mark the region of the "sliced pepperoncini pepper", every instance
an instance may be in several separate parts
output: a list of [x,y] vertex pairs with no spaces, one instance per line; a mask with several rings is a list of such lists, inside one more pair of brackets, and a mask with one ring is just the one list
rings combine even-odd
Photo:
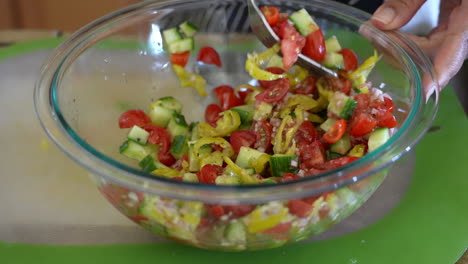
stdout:
[[229,157],[224,156],[224,160],[229,167],[232,171],[233,172],[241,178],[242,183],[247,184],[256,184],[261,183],[260,179],[259,179],[256,177],[247,173],[244,169],[235,164]]
[[193,151],[196,156],[200,156],[200,148],[205,145],[214,144],[219,146],[224,149],[222,153],[226,156],[229,157],[234,155],[234,151],[231,146],[230,143],[223,138],[219,137],[204,137],[198,140],[197,140],[195,144],[194,143]]
[[222,117],[216,122],[216,127],[212,127],[209,123],[198,123],[199,135],[202,137],[222,137],[230,135],[233,132],[241,125],[241,120],[239,115],[236,111],[228,110],[221,113]]
[[203,97],[207,96],[206,89],[206,80],[201,76],[197,74],[186,71],[183,67],[179,65],[173,64],[173,68],[180,81],[182,86],[185,87],[194,87],[200,96],[204,96]]
[[379,60],[380,60],[381,56],[378,55],[377,51],[374,50],[374,55],[365,60],[356,70],[348,74],[347,76],[349,80],[353,81],[353,83],[354,87],[358,87],[363,84],[367,81],[368,76]]

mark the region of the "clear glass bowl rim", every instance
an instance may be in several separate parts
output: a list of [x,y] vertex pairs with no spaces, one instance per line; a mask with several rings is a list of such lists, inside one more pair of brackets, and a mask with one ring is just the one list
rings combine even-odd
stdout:
[[[119,10],[101,18],[80,29],[56,49],[43,65],[40,78],[36,84],[34,98],[36,112],[43,128],[56,145],[72,159],[96,175],[100,176],[108,181],[140,191],[180,199],[208,201],[218,198],[220,203],[262,202],[279,199],[288,199],[330,191],[366,178],[389,166],[410,150],[426,132],[433,120],[437,111],[437,101],[432,107],[427,104],[422,92],[421,79],[416,64],[406,51],[383,32],[371,27],[373,31],[399,52],[409,63],[407,73],[410,77],[411,87],[415,87],[416,99],[406,120],[398,132],[386,144],[355,162],[334,170],[328,171],[313,177],[307,177],[294,181],[272,185],[255,185],[223,186],[174,181],[163,177],[158,177],[120,163],[99,152],[79,137],[65,120],[55,100],[54,92],[59,83],[59,76],[65,73],[67,68],[79,54],[84,51],[83,47],[94,43],[96,36],[113,27],[125,22],[128,18],[170,7],[175,8],[179,5],[204,4],[214,4],[209,0],[168,0],[164,1],[147,1]],[[353,7],[331,1],[313,0],[306,3],[295,1],[288,1],[289,4],[298,3],[330,10],[332,14],[338,14],[357,25],[361,25],[370,19],[370,15]],[[420,56],[419,63],[424,62],[424,69],[431,69],[430,61],[419,48],[399,33],[399,38]],[[367,170],[367,166],[382,158],[387,153],[385,160],[378,165]],[[415,126],[415,121],[420,119],[426,111],[425,125]],[[418,129],[417,133],[407,133],[412,129]],[[355,175],[358,170],[364,172]],[[429,76],[435,76],[431,71]]]

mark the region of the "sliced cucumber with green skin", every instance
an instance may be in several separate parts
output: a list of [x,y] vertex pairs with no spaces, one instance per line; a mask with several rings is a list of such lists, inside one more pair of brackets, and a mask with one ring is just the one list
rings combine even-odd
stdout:
[[331,98],[328,107],[328,111],[340,117],[341,118],[348,120],[351,116],[357,104],[357,102],[343,93],[339,92],[335,92]]
[[179,25],[179,27],[180,31],[187,37],[193,37],[198,30],[198,27],[194,25],[189,21],[186,21]]
[[164,40],[168,45],[173,42],[175,41],[182,40],[183,38],[182,34],[180,33],[178,29],[174,27],[175,28],[172,28],[165,30],[162,32]]
[[189,171],[194,172],[196,172],[200,170],[200,161],[198,157],[194,152],[194,148],[193,150],[194,145],[190,143],[189,144],[189,149],[188,153],[189,163]]
[[239,127],[238,129],[241,130],[250,130],[251,126],[252,126],[252,122],[247,122],[249,123],[242,123]]
[[198,125],[195,125],[191,130],[190,139],[191,141],[195,141],[199,139],[200,138]]
[[126,140],[120,147],[120,153],[130,158],[135,159],[139,161],[143,160],[148,154],[145,148],[141,145],[132,140]]
[[265,153],[248,147],[242,146],[240,149],[235,164],[244,169],[251,168],[250,161],[251,160],[255,160],[262,156],[263,155],[265,155]]
[[333,69],[344,69],[344,59],[342,54],[336,53],[329,53],[327,52],[325,56],[325,58],[322,63],[324,66]]
[[351,148],[351,139],[349,134],[347,133],[345,133],[340,139],[338,142],[334,143],[330,146],[330,150],[333,152],[338,153],[342,155],[345,155]]
[[[284,174],[289,173],[297,173],[299,167],[298,160],[297,156],[295,155],[275,154],[270,157],[270,167],[272,171],[272,176],[277,177],[282,177]],[[295,162],[295,167],[294,165]]]
[[128,139],[132,140],[142,145],[145,145],[149,136],[149,132],[137,126],[133,126],[128,135]]
[[266,179],[261,183],[266,184],[275,184],[279,183],[272,178],[274,177],[271,177]]
[[178,113],[174,112],[167,126],[168,132],[170,133],[173,138],[180,135],[184,136],[188,135],[189,129],[186,121],[184,116]]
[[154,124],[165,128],[168,124],[171,119],[174,112],[174,111],[163,107],[159,105],[152,105],[148,114]]
[[200,153],[211,153],[213,150],[212,146],[207,144],[202,146],[201,146],[199,150]]
[[139,165],[141,169],[147,172],[151,172],[155,170],[159,167],[154,159],[151,155],[147,155],[146,157],[139,162]]
[[219,175],[215,180],[216,185],[238,185],[242,183],[240,177],[236,175]]
[[185,154],[188,152],[187,137],[188,136],[179,135],[177,136],[175,136],[173,140],[169,151],[174,157],[178,159],[182,158],[183,154]]
[[308,12],[307,12],[304,8],[297,11],[290,15],[289,19],[293,22],[295,27],[301,35],[306,36],[318,29],[318,26]]
[[385,143],[390,139],[390,132],[388,128],[384,127],[380,128],[378,128],[371,132],[369,137],[368,144],[368,152],[369,152],[373,151],[381,146]]
[[182,178],[183,178],[183,181],[190,182],[199,182],[197,175],[193,173],[185,173]]
[[182,105],[178,100],[171,96],[166,96],[168,97],[163,97],[159,99],[153,104],[158,105],[167,109],[172,110],[178,113],[181,113],[182,109]]
[[325,41],[326,51],[328,53],[338,53],[342,48],[336,36],[332,36]]
[[231,108],[231,110],[237,112],[239,115],[241,120],[241,124],[248,124],[252,122],[253,118],[254,110],[255,110],[253,105],[241,105],[243,106],[239,106]]
[[327,159],[328,160],[330,160],[342,157],[344,155],[328,150],[326,151]]
[[224,236],[226,240],[232,243],[236,244],[240,244],[242,245],[246,243],[247,237],[246,229],[242,221],[234,220],[232,220],[229,224],[224,231]]
[[168,51],[171,53],[181,53],[187,51],[193,50],[194,48],[194,39],[192,38],[184,38],[186,39],[177,40],[172,42],[168,44]]
[[332,127],[337,120],[333,118],[329,118],[319,126],[322,130],[326,132],[327,131]]

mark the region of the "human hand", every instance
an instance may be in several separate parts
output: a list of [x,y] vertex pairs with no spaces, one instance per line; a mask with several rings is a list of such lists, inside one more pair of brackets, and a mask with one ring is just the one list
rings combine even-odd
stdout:
[[[439,20],[438,26],[426,37],[422,37],[406,34],[405,35],[410,38],[432,58],[433,66],[433,70],[437,76],[439,90],[445,87],[453,76],[459,71],[468,55],[468,19],[464,16],[468,16],[468,0],[441,0]],[[392,30],[401,28],[410,20],[426,0],[388,0],[381,5],[371,18],[371,22],[377,27],[382,30]],[[430,86],[425,86],[425,91],[427,98],[434,91],[428,90]]]

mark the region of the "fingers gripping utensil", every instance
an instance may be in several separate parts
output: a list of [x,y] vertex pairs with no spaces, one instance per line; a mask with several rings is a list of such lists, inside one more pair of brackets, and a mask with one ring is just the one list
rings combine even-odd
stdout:
[[[261,11],[256,4],[255,0],[247,0],[248,9],[249,15],[249,19],[252,30],[262,43],[267,47],[271,47],[280,41],[279,37],[275,33],[266,20]],[[320,75],[327,75],[335,77],[338,77],[338,74],[334,71],[327,68],[323,66],[319,63],[309,58],[302,54],[299,54],[298,59],[296,63],[300,66],[312,71]]]

